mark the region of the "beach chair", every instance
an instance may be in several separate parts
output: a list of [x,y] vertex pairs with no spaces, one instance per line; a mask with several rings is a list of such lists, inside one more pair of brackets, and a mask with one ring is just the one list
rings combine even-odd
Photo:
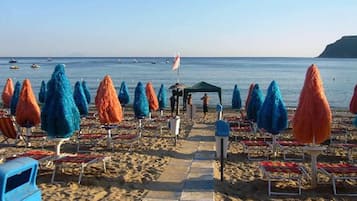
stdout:
[[269,155],[271,152],[270,146],[268,142],[263,140],[243,140],[239,142],[241,142],[243,146],[243,152],[247,154],[248,161],[249,160],[255,160],[268,159]]
[[25,157],[29,157],[33,159],[38,161],[41,169],[42,164],[43,165],[47,166],[46,167],[50,165],[55,154],[54,153],[54,152],[42,150],[30,150],[23,153],[17,154],[14,155],[6,158],[6,161],[12,160],[16,158]]
[[71,155],[59,156],[57,159],[53,160],[54,166],[55,166],[52,173],[51,183],[54,183],[59,181],[55,181],[55,176],[58,169],[61,169],[63,173],[63,171],[64,167],[68,166],[72,168],[73,168],[73,165],[78,165],[80,169],[80,172],[78,180],[78,184],[80,184],[84,173],[84,169],[88,166],[95,163],[102,162],[103,164],[103,169],[105,173],[106,171],[106,162],[110,162],[111,158],[108,156],[101,155],[85,154],[79,154],[75,155]]
[[[357,166],[345,163],[331,164],[318,163],[317,166],[319,172],[324,174],[328,176],[331,181],[334,195],[353,196],[357,196],[357,191],[356,191],[352,193],[338,193],[337,191],[337,187],[336,183],[340,180],[344,181],[345,183],[349,182],[353,182],[352,186],[356,187],[357,177]],[[341,186],[343,185],[339,185],[339,187]]]
[[76,140],[77,146],[77,152],[85,152],[87,151],[82,151],[80,150],[81,146],[89,146],[94,147],[94,148],[96,152],[97,144],[101,141],[102,141],[106,138],[107,134],[105,133],[94,133],[86,132],[83,130],[88,129],[92,129],[96,127],[98,125],[94,124],[83,124],[77,134]]
[[112,151],[114,151],[114,144],[126,144],[130,145],[129,150],[130,151],[131,151],[134,144],[136,143],[140,143],[141,137],[142,137],[142,133],[140,130],[140,128],[137,129],[135,125],[127,125],[123,124],[125,125],[119,125],[118,127],[120,131],[119,130],[119,134],[113,135],[111,144],[112,143],[111,148],[112,146]]
[[[260,162],[260,169],[262,170],[263,174],[268,180],[268,194],[269,196],[274,195],[301,195],[302,181],[303,177],[307,175],[307,173],[304,168],[296,163],[292,162],[269,161],[264,161]],[[291,192],[291,189],[287,190],[286,192],[282,191],[276,192],[278,191],[273,191],[273,185],[272,187],[274,181],[296,181],[298,186],[298,191],[296,192]]]
[[[306,145],[293,140],[277,140],[276,142],[279,148],[283,155],[283,159],[286,160],[304,160],[304,152],[302,148]],[[289,155],[294,155],[298,156],[300,155],[302,157],[289,157]]]
[[356,148],[357,150],[357,144],[349,143],[340,143],[336,144],[331,144],[330,147],[343,149],[344,150],[347,152],[347,156],[349,161],[352,162],[354,161],[353,156],[353,152]]
[[20,140],[21,141],[25,142],[25,147],[29,146],[31,141],[34,140],[40,141],[41,143],[42,149],[46,139],[46,135],[42,132],[35,132],[31,133],[28,135],[23,135],[19,128],[10,116],[3,116],[1,117],[0,118],[0,130],[4,138],[5,139],[1,142],[3,143],[12,146],[17,146]]

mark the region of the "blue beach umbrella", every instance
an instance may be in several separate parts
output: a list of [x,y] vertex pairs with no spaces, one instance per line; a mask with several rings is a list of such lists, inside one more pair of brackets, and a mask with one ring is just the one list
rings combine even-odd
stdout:
[[11,99],[10,106],[10,111],[11,115],[15,115],[16,113],[16,108],[18,101],[21,89],[21,84],[18,80],[15,85],[15,87],[13,95]]
[[91,96],[89,90],[87,86],[86,81],[83,80],[82,82],[82,86],[86,99],[87,103],[90,104],[91,100]]
[[129,103],[130,100],[128,87],[127,86],[125,82],[126,81],[122,81],[119,92],[118,96],[119,100],[122,105],[123,106],[124,106]]
[[164,84],[161,84],[159,91],[157,96],[159,104],[159,108],[160,110],[164,110],[164,109],[167,105],[167,95],[166,90],[164,86]]
[[145,117],[148,116],[149,112],[149,104],[147,99],[146,92],[144,86],[140,81],[135,88],[134,101],[133,105],[134,109],[135,117],[140,119]]
[[252,92],[250,100],[248,104],[247,113],[247,117],[248,119],[254,121],[252,122],[256,122],[258,118],[258,114],[261,106],[263,104],[264,98],[263,93],[260,89],[258,84],[255,84],[255,85]]
[[232,109],[241,109],[242,103],[242,102],[239,89],[238,88],[237,83],[234,87],[232,99]]
[[72,136],[74,132],[80,128],[80,115],[77,107],[75,103],[73,98],[73,94],[70,82],[65,74],[64,64],[57,64],[51,78],[47,84],[47,89],[46,98],[44,104],[42,108],[41,117],[41,128],[46,131],[49,138],[68,138]]
[[353,121],[353,125],[357,127],[357,116],[356,116]]
[[283,129],[287,128],[288,117],[286,108],[278,85],[276,81],[273,80],[269,86],[267,92],[267,94],[263,103],[263,104],[260,109],[257,122],[258,128],[262,128],[266,130],[268,132],[274,135],[279,134]]
[[88,115],[88,105],[87,101],[82,85],[78,80],[75,84],[73,96],[75,103],[78,109],[81,116],[85,116]]
[[46,88],[46,84],[44,80],[41,82],[41,84],[40,91],[38,95],[38,99],[40,103],[44,103],[45,102]]

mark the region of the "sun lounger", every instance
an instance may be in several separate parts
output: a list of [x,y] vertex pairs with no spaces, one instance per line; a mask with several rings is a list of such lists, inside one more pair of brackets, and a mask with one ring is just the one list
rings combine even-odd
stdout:
[[347,143],[337,143],[339,144],[335,144],[329,145],[335,148],[341,148],[347,151],[347,156],[349,161],[351,162],[355,161],[353,159],[353,152],[356,148],[357,150],[357,144]]
[[53,161],[55,166],[53,170],[51,181],[51,183],[52,183],[56,182],[55,177],[57,169],[62,169],[65,165],[72,164],[76,164],[80,166],[80,172],[78,180],[78,184],[80,184],[84,173],[84,169],[88,166],[95,163],[102,162],[103,166],[104,172],[106,172],[106,163],[110,161],[110,157],[107,157],[103,155],[80,154],[79,154],[77,155],[73,155],[61,156]]
[[333,164],[328,164],[318,163],[317,166],[318,170],[329,177],[332,183],[332,184],[334,195],[355,196],[357,196],[357,192],[351,193],[338,193],[337,190],[336,182],[339,180],[346,181],[344,182],[350,181],[354,182],[354,186],[356,185],[357,179],[357,166],[345,163]]
[[[264,175],[268,180],[268,194],[269,196],[274,195],[301,195],[301,184],[303,176],[307,175],[307,174],[304,168],[293,162],[268,161],[263,161],[260,163],[260,167]],[[288,192],[278,191],[280,192],[274,191],[272,189],[272,182],[274,182],[275,181],[296,181],[298,186],[298,192],[291,192],[291,189],[288,190]]]
[[6,158],[6,161],[12,160],[16,158],[25,157],[29,157],[38,161],[41,166],[41,164],[45,164],[45,166],[48,166],[51,162],[51,161],[54,157],[54,152],[47,151],[43,150],[29,150],[29,151],[22,153],[11,156]]
[[[247,155],[248,160],[254,160],[267,159],[270,152],[270,148],[269,144],[265,141],[261,140],[243,140],[239,142],[241,142],[243,146],[243,150]],[[260,157],[258,157],[262,155],[264,156],[264,158]],[[257,157],[252,157],[255,156]]]
[[[282,152],[284,160],[304,160],[304,151],[301,149],[306,145],[293,140],[277,140],[277,144],[279,148],[280,151]],[[301,155],[301,157],[302,158],[290,157],[287,156],[292,154],[295,155]]]

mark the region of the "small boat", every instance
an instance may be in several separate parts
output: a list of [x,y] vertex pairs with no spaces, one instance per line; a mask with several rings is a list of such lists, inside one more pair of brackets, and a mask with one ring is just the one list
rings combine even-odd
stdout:
[[38,68],[41,67],[37,64],[33,64],[32,63],[31,68]]
[[51,57],[48,57],[47,61],[50,61],[48,62],[52,61],[52,58]]
[[17,63],[16,59],[12,58],[11,58],[9,62],[10,63]]
[[10,65],[10,69],[19,69],[19,67],[15,65],[11,66]]

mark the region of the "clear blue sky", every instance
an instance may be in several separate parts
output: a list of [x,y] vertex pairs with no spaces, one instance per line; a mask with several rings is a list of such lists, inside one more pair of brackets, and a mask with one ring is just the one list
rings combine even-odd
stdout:
[[168,0],[51,0],[0,0],[0,56],[126,56],[173,56],[176,52],[180,52],[182,56],[292,56],[315,57],[323,50],[326,44],[331,43],[345,35],[357,35],[357,0],[300,0],[296,1],[280,0]]

